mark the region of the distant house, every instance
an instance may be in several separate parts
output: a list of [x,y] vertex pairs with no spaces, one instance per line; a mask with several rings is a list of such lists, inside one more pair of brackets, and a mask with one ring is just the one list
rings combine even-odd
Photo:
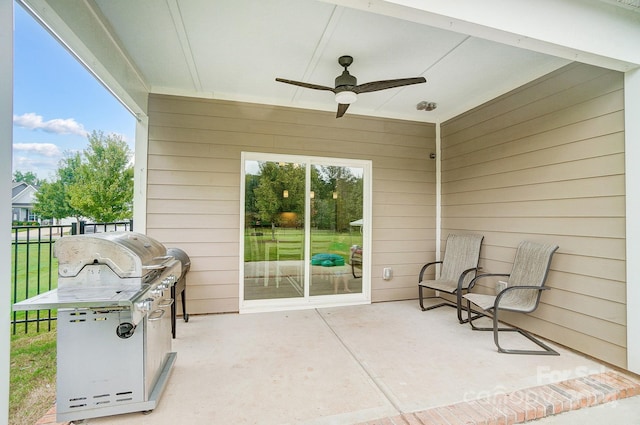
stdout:
[[35,200],[35,195],[39,189],[25,182],[12,182],[12,221],[34,221],[38,218],[33,214],[33,207]]

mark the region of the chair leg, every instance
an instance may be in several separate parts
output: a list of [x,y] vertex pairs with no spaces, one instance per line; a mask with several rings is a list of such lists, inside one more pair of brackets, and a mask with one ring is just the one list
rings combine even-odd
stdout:
[[424,305],[423,301],[424,299],[428,299],[441,298],[437,296],[425,297],[423,293],[423,289],[424,287],[420,285],[418,285],[419,291],[419,302],[421,310],[424,311],[430,310],[444,306],[455,307],[457,307],[456,306],[446,301],[432,306],[426,307]]
[[[468,308],[468,321],[472,329],[478,331],[493,331],[494,341],[499,353],[514,354],[543,355],[560,355],[560,354],[522,329],[510,327],[506,328],[500,328],[497,312],[493,312],[491,315],[493,323],[492,327],[476,327],[472,321],[480,317],[488,317],[489,315],[480,312],[478,316],[471,318],[471,314],[470,301],[467,300]],[[524,350],[506,349],[501,346],[499,342],[499,332],[517,332],[519,333],[543,349],[544,350]]]
[[[521,329],[515,328],[504,328],[500,329],[498,326],[498,321],[497,312],[493,316],[493,329],[494,341],[500,353],[513,354],[542,355],[552,355],[556,356],[560,355],[558,352],[534,337],[529,333]],[[541,350],[524,350],[506,349],[501,347],[499,341],[499,331],[504,331],[517,332],[524,336],[531,341],[543,349]]]

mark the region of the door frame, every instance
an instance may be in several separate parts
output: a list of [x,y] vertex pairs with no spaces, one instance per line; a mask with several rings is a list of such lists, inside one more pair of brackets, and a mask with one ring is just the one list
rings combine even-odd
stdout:
[[[239,259],[239,312],[243,313],[294,310],[352,305],[371,304],[371,257],[372,173],[372,161],[368,160],[328,157],[250,152],[241,152],[240,194]],[[244,300],[244,265],[245,203],[245,163],[250,160],[296,163],[304,163],[306,168],[305,181],[306,192],[305,203],[305,258],[309,257],[310,213],[310,167],[317,164],[356,167],[363,169],[363,218],[362,293],[310,296],[308,289],[310,274],[310,266],[309,261],[305,261],[305,286],[304,297],[274,299],[252,300]]]

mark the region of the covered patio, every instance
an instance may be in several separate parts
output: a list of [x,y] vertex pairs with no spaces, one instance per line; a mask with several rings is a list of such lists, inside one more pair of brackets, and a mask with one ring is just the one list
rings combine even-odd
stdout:
[[[640,9],[633,1],[591,0],[485,2],[385,0],[281,1],[189,1],[145,2],[20,0],[21,4],[46,26],[137,117],[134,216],[137,229],[192,256],[188,301],[193,320],[178,329],[178,364],[161,406],[150,416],[131,415],[101,420],[105,423],[178,422],[249,423],[359,423],[431,409],[575,377],[583,372],[602,374],[601,364],[564,350],[559,358],[498,356],[489,336],[456,324],[448,310],[421,314],[414,303],[417,273],[424,263],[440,259],[448,233],[476,233],[485,236],[479,264],[488,272],[508,272],[517,243],[528,238],[561,246],[550,269],[549,290],[536,314],[508,320],[540,336],[629,371],[640,373],[640,287],[639,283],[640,225],[633,220],[640,210],[640,168],[640,55],[635,42],[640,36]],[[244,157],[245,153],[368,161],[373,175],[364,215],[363,302],[369,305],[248,315],[214,314],[243,312]],[[277,84],[277,76],[326,85],[335,79],[337,56],[354,55],[353,71],[363,82],[381,79],[424,76],[429,83],[362,96],[341,119],[335,119],[335,102],[323,93]],[[0,89],[0,139],[11,141],[12,0],[0,0],[0,70],[4,83]],[[2,165],[8,186],[11,154],[10,143],[3,143]],[[8,382],[8,337],[5,333],[1,377]],[[425,101],[439,104],[431,115],[417,107]],[[9,243],[0,247],[8,277]]]
[[[614,407],[618,400],[640,394],[640,380],[621,373],[599,362],[554,344],[561,356],[523,356],[498,354],[489,332],[472,332],[468,326],[458,324],[453,310],[444,308],[422,313],[415,300],[357,306],[244,315],[232,314],[191,316],[189,323],[179,322],[174,348],[178,353],[178,359],[158,407],[150,414],[135,413],[89,420],[90,424],[259,424],[264,425],[287,424],[381,424],[424,425],[440,423],[518,423],[573,410],[604,404]],[[513,334],[504,340],[514,348],[529,344],[525,338]],[[616,412],[629,423],[628,411],[621,407]],[[573,416],[557,416],[558,424],[563,419]]]

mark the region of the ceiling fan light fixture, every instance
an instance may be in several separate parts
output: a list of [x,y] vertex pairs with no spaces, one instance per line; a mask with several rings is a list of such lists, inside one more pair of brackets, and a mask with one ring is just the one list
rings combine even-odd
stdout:
[[341,91],[336,93],[335,96],[335,101],[339,104],[351,104],[357,101],[357,95],[355,92],[346,90],[347,91]]

